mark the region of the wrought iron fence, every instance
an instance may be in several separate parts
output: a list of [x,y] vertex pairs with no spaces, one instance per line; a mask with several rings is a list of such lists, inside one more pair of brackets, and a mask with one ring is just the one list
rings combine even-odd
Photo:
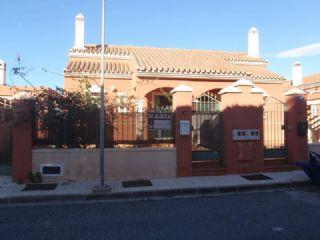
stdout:
[[316,112],[308,112],[308,143],[313,144],[319,144],[320,142],[320,115]]
[[267,103],[264,107],[264,143],[265,149],[284,149],[285,147],[285,133],[284,129],[285,125],[285,104],[281,103]]
[[[153,112],[106,112],[105,123],[105,148],[128,147],[151,147],[155,146],[168,147],[172,147],[174,143],[174,115],[170,112],[159,114],[166,114],[167,120],[166,125],[163,129],[159,126],[151,127],[150,116]],[[34,122],[34,145],[38,147],[78,148],[94,148],[99,146],[99,111],[93,111],[89,112],[81,111],[76,113],[73,117],[57,122],[51,121],[44,126],[40,118],[37,115]]]
[[192,111],[192,151],[220,151],[222,142],[221,141],[222,132],[221,127],[221,112],[203,111]]

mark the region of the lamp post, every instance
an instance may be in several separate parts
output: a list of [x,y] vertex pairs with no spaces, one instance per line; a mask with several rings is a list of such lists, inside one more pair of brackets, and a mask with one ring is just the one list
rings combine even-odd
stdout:
[[101,35],[102,39],[101,44],[101,72],[100,93],[100,147],[99,145],[100,154],[99,158],[100,162],[100,187],[103,188],[105,187],[104,166],[104,156],[105,134],[105,124],[104,126],[105,115],[104,110],[105,112],[104,89],[104,79],[105,57],[105,16],[106,0],[102,0],[102,31]]

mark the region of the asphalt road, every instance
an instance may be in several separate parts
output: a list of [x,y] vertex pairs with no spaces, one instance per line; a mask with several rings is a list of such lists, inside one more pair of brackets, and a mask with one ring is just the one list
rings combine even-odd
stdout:
[[99,203],[87,202],[79,203],[28,205],[4,207],[0,205],[0,240],[13,239],[17,240],[24,239],[66,239],[70,240],[79,239],[123,239],[128,240],[135,239],[139,240],[148,239],[228,239],[315,239],[320,240],[320,189],[311,191],[296,191],[248,194],[242,195],[199,198],[193,198],[111,203],[107,202]]

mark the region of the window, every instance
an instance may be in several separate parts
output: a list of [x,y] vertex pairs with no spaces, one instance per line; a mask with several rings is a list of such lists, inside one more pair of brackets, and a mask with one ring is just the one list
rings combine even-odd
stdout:
[[[172,109],[172,96],[168,94],[162,93],[157,93],[153,94],[153,107],[156,112],[167,113],[171,113]],[[152,130],[154,138],[160,140],[171,139],[172,137],[172,128],[170,119],[170,129],[167,130],[163,129],[156,129]]]
[[154,94],[153,97],[153,107],[156,109],[161,109],[165,110],[166,109],[171,110],[172,106],[172,96],[170,95],[158,94]]
[[311,105],[311,114],[313,117],[318,115],[318,106],[316,105]]

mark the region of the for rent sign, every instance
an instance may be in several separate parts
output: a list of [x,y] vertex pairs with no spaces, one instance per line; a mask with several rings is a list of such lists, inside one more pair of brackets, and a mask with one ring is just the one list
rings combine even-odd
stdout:
[[170,113],[148,113],[148,129],[151,130],[171,130],[171,124],[172,114]]

